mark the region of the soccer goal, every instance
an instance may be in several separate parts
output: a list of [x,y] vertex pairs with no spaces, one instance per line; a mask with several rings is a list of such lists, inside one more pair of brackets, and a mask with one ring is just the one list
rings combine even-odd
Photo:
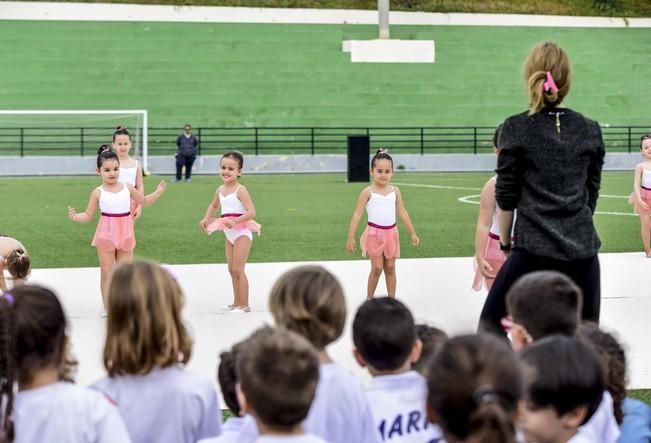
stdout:
[[112,142],[112,136],[117,126],[126,126],[131,134],[132,140],[131,156],[141,160],[144,172],[148,170],[148,115],[146,110],[0,110],[0,156],[91,156],[95,156],[99,145]]

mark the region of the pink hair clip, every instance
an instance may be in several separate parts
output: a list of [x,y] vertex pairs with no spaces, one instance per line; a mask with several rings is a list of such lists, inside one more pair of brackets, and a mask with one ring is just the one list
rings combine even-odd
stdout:
[[543,85],[543,87],[544,91],[548,91],[551,90],[554,92],[558,92],[559,90],[554,80],[550,71],[546,71],[546,80]]

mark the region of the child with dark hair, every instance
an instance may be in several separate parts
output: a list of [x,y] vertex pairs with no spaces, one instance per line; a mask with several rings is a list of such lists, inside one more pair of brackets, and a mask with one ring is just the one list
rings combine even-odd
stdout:
[[106,144],[100,146],[98,150],[96,171],[102,177],[102,184],[91,192],[86,210],[79,214],[74,207],[68,207],[68,216],[73,222],[89,223],[94,217],[95,212],[99,208],[101,214],[96,231],[91,243],[97,250],[100,268],[100,288],[105,307],[107,302],[108,284],[112,271],[118,263],[130,261],[133,257],[133,250],[136,244],[131,207],[131,199],[140,206],[143,202],[144,198],[141,192],[131,185],[119,183],[119,173],[120,161],[112,146]]
[[[241,348],[247,342],[241,342],[234,345],[230,351],[225,351],[220,354],[220,361],[217,373],[217,379],[221,390],[222,396],[229,410],[233,415],[227,419],[222,428],[222,434],[217,437],[200,440],[200,443],[242,443],[253,442],[257,437],[257,427],[251,416],[244,414],[238,400],[237,389],[237,385],[239,381],[237,373],[237,360]],[[248,435],[244,432],[247,428],[256,430]]]
[[77,364],[68,357],[68,339],[66,332],[68,325],[62,306],[54,293],[47,289],[36,286],[21,286],[0,296],[0,441],[4,443],[11,442],[69,442],[85,443],[106,442],[131,442],[129,436],[117,409],[101,393],[72,384],[72,371]]
[[603,367],[598,357],[591,347],[578,338],[559,335],[554,335],[543,339],[523,349],[519,356],[525,371],[525,406],[521,412],[519,424],[527,440],[539,443],[615,443],[619,435],[619,430],[612,414],[612,400],[610,395],[604,395],[605,385]]
[[23,244],[19,241],[13,238],[0,234],[0,293],[7,291],[8,287],[4,273],[4,268],[8,271],[11,281],[13,287],[19,286],[25,284],[28,277],[31,271],[31,260]]
[[398,215],[408,230],[412,246],[418,246],[420,241],[403,201],[399,188],[390,184],[393,173],[393,159],[384,149],[380,149],[372,158],[370,171],[372,178],[372,184],[360,192],[350,224],[346,244],[346,249],[353,254],[356,250],[355,233],[365,207],[368,218],[367,225],[360,238],[360,245],[363,256],[369,255],[371,263],[371,270],[368,278],[367,289],[367,298],[373,298],[381,275],[384,273],[389,297],[395,297],[397,281],[395,265],[396,260],[400,255],[400,246],[399,235],[396,222],[396,215]]
[[427,377],[428,384],[427,410],[430,421],[439,425],[442,429],[447,443],[516,443],[516,434],[514,423],[517,415],[518,405],[522,397],[522,376],[515,355],[504,341],[490,334],[453,337],[447,340],[431,360]]
[[240,397],[239,402],[243,411],[251,414],[256,420],[261,435],[255,443],[283,442],[288,443],[326,443],[321,438],[305,433],[303,423],[307,416],[314,398],[319,378],[319,360],[317,352],[306,339],[295,333],[285,329],[273,329],[265,326],[254,333],[241,348],[237,361],[237,371],[240,382]]
[[419,359],[423,344],[417,337],[413,316],[407,307],[398,300],[386,297],[366,301],[358,310],[353,323],[353,341],[355,346],[354,355],[360,366],[367,367],[373,378],[366,390],[377,430],[381,441],[402,442],[426,442],[433,443],[442,440],[442,434],[439,427],[428,423],[425,405],[427,394],[427,384],[422,375],[412,369],[411,364]]
[[421,355],[416,362],[412,364],[412,369],[420,373],[421,375],[426,376],[428,365],[430,360],[436,352],[441,349],[442,346],[448,338],[447,334],[443,331],[431,325],[422,323],[416,325],[416,331],[418,339],[421,341],[422,345]]
[[540,338],[554,334],[560,334],[570,336],[574,335],[579,324],[582,302],[582,291],[567,275],[554,271],[538,271],[527,274],[516,281],[507,294],[507,311],[510,316],[502,320],[503,326],[508,330],[514,349],[517,350]]
[[331,443],[375,443],[379,442],[370,407],[360,382],[351,374],[335,363],[327,352],[327,347],[341,336],[345,325],[346,315],[346,303],[342,286],[330,272],[319,266],[300,266],[289,271],[279,278],[273,286],[269,300],[270,311],[277,326],[289,329],[305,337],[317,350],[320,362],[318,387],[312,407],[305,423],[305,429]]
[[651,409],[647,404],[635,399],[626,396],[626,358],[624,349],[613,335],[601,329],[595,324],[582,324],[578,331],[578,337],[584,340],[593,347],[604,364],[606,375],[606,387],[613,399],[614,416],[619,424],[621,433],[617,443],[649,443],[651,439]]

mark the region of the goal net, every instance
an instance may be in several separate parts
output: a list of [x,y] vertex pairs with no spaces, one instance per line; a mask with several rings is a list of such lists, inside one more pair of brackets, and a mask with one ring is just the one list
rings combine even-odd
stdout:
[[141,160],[144,170],[147,170],[147,110],[0,110],[0,156],[86,156],[95,157],[99,145],[112,143],[112,134],[118,126],[126,126],[131,134],[132,144],[130,155]]

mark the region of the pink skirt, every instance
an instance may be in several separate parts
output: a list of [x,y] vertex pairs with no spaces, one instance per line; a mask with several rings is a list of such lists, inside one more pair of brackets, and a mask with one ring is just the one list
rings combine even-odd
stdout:
[[[207,225],[206,231],[209,235],[216,231],[223,231],[228,229],[225,225],[226,220],[232,217],[222,217],[216,219]],[[248,221],[234,225],[231,229],[247,229],[260,235],[261,231],[261,225],[253,220],[248,220]]]
[[114,250],[131,251],[135,248],[136,243],[134,231],[133,218],[129,213],[125,216],[121,214],[113,215],[101,215],[95,234],[92,240],[91,245],[103,251],[110,251]]
[[361,236],[360,241],[362,256],[366,257],[367,255],[372,257],[383,256],[388,259],[396,258],[400,257],[400,246],[398,230],[396,226],[387,229],[379,228],[373,226],[367,225]]
[[[634,211],[636,214],[647,215],[651,212],[651,209],[649,210],[645,209],[637,203],[634,193],[631,193],[628,202],[634,205]],[[640,190],[640,194],[643,201],[651,208],[651,193],[651,189],[642,187]]]
[[[500,250],[499,243],[499,236],[497,239],[493,236],[489,236],[486,247],[484,258],[490,265],[493,269],[493,272],[496,276],[506,259],[505,254]],[[472,287],[475,291],[480,291],[482,288],[482,281],[488,291],[490,289],[495,279],[484,277],[475,259],[473,260],[475,270],[475,274]]]

